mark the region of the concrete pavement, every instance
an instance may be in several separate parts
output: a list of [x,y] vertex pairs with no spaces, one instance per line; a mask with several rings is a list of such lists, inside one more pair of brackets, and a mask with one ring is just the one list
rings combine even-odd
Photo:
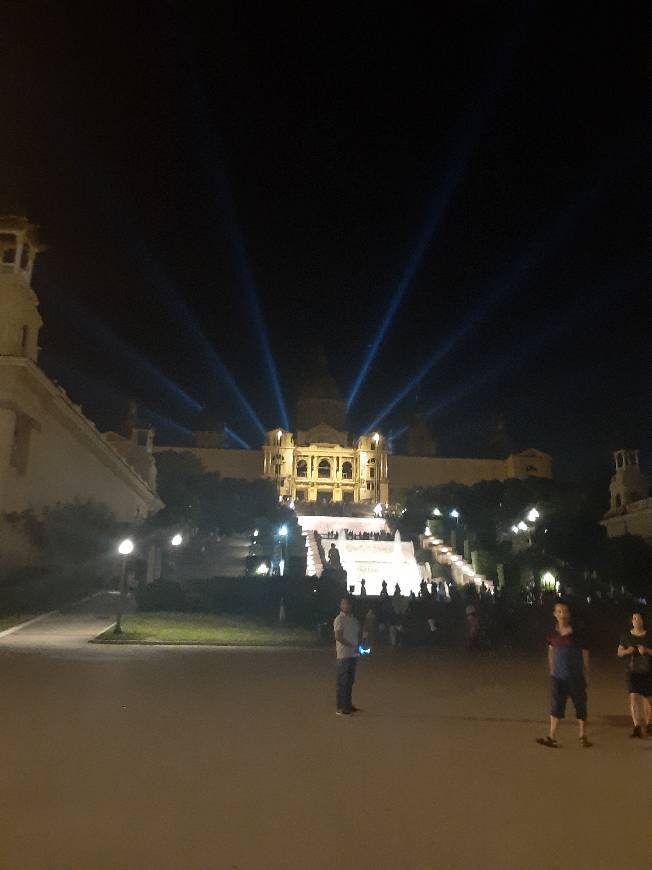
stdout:
[[544,657],[495,657],[400,650],[361,662],[355,698],[366,711],[346,720],[334,717],[333,652],[204,648],[110,647],[87,644],[79,639],[94,623],[73,613],[68,627],[54,620],[51,633],[34,648],[15,645],[20,632],[0,643],[1,718],[0,861],[1,870],[236,870],[430,870],[484,867],[499,870],[610,870],[649,865],[649,778],[652,741],[630,741],[623,673],[615,660],[596,661],[590,692],[592,750],[580,750],[571,723],[561,728],[562,750],[539,748],[533,739],[544,732],[548,700]]
[[[13,629],[0,639],[0,650],[52,653],[59,651],[63,653],[82,650],[87,646],[89,641],[112,624],[115,620],[117,601],[117,593],[109,592],[101,592],[87,598],[82,601],[56,611],[44,617],[39,617],[22,627]],[[128,601],[127,611],[134,606]]]

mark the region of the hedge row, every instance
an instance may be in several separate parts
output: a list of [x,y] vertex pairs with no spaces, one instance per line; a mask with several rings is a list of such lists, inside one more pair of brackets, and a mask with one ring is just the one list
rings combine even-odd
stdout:
[[313,626],[324,620],[332,619],[337,610],[343,587],[331,579],[322,579],[303,577],[279,577],[267,578],[245,577],[215,577],[195,580],[182,584],[168,580],[160,580],[138,589],[137,598],[139,611],[177,611],[215,613],[246,614],[262,618],[278,618],[281,601],[285,606],[288,620],[296,624]]

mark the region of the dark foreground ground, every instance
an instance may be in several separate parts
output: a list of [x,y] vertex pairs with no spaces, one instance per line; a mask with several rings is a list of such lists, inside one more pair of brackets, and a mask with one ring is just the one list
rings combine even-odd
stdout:
[[396,650],[361,662],[355,700],[366,712],[345,720],[334,717],[332,653],[321,650],[302,651],[61,645],[37,650],[23,644],[0,643],[1,718],[0,723],[0,867],[5,870],[336,870],[434,870],[438,868],[495,868],[499,870],[617,870],[650,866],[649,787],[652,741],[629,741],[623,674],[617,662],[596,660],[590,693],[592,750],[580,750],[571,725],[561,730],[562,750],[538,748],[533,739],[543,732],[548,700],[543,660]]

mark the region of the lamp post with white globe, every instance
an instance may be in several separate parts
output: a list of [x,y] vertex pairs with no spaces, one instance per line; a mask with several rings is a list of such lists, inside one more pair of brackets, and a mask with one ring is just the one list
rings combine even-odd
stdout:
[[134,549],[133,539],[125,538],[118,546],[118,552],[122,558],[120,581],[117,616],[113,634],[122,634],[121,622],[124,609],[124,604],[126,589],[126,572],[128,559]]

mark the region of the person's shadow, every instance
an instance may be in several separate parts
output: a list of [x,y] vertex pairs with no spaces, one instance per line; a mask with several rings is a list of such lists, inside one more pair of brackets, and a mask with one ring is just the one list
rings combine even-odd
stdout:
[[604,715],[599,717],[602,722],[608,726],[620,728],[626,727],[631,724],[631,717],[624,715]]

